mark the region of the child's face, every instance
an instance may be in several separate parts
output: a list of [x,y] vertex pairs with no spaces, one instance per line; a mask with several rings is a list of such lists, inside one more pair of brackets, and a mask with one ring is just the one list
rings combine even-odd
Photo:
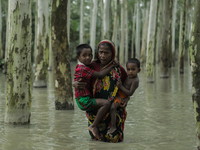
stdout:
[[87,66],[88,65],[90,64],[93,57],[92,52],[90,48],[83,48],[83,49],[80,54],[80,56],[76,56],[79,61]]
[[133,78],[137,76],[138,75],[136,74],[140,72],[140,68],[138,68],[136,63],[127,63],[126,67],[127,69],[127,73],[130,78]]

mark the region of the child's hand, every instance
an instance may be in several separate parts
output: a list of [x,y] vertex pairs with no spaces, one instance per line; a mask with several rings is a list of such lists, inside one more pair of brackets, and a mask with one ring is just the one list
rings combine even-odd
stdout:
[[120,65],[119,62],[120,61],[114,60],[113,63],[114,67],[116,67]]
[[122,84],[121,80],[118,80],[116,84],[119,88],[120,86],[121,88]]

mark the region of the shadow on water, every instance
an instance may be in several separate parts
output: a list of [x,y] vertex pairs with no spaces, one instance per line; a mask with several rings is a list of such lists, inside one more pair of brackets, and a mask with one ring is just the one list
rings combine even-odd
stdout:
[[[54,91],[53,72],[48,72],[48,88],[33,88],[32,96],[31,121],[30,125],[18,126],[8,125],[4,124],[4,117],[6,90],[6,81],[4,73],[0,73],[0,122],[0,149],[5,150],[21,150],[42,149],[60,150],[69,149],[92,150],[105,149],[128,150],[132,149],[137,150],[158,150],[162,149],[171,150],[196,150],[196,141],[194,119],[193,107],[191,89],[191,71],[189,65],[185,65],[184,74],[179,74],[177,67],[171,68],[169,72],[169,78],[165,79],[159,78],[159,68],[156,66],[155,83],[147,83],[146,80],[145,70],[143,68],[139,75],[140,81],[140,85],[131,98],[126,109],[128,113],[125,125],[124,138],[124,142],[116,144],[114,143],[104,143],[91,140],[87,129],[87,120],[84,112],[78,109],[76,105],[74,110],[66,111],[61,111],[55,110],[54,99]],[[71,63],[72,69],[72,78],[74,73],[74,69],[76,62]]]

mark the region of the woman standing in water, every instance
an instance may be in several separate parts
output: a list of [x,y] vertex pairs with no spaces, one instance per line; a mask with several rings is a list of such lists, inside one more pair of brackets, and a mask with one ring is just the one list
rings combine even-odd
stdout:
[[[116,94],[118,90],[116,83],[119,79],[123,82],[124,82],[127,76],[127,74],[125,70],[122,66],[117,66],[119,67],[115,67],[103,78],[92,78],[93,93],[93,97],[98,98],[108,99],[112,103]],[[129,98],[125,98],[122,107],[118,108],[116,112],[117,114],[117,124],[116,122],[117,129],[112,133],[107,133],[110,127],[110,118],[109,111],[108,111],[99,124],[98,127],[100,138],[101,141],[110,142],[122,142],[123,140],[124,123],[125,123],[127,113],[125,108],[128,102]],[[94,70],[99,72],[100,71],[106,68],[112,64],[114,60],[115,56],[115,52],[114,43],[109,40],[103,40],[98,44],[98,48],[97,59],[91,62],[91,66],[90,67]],[[86,115],[88,119],[88,126],[90,126],[93,122],[95,117],[98,110],[94,110],[96,111],[90,111],[86,112]],[[72,85],[78,89],[82,89],[86,86],[84,82],[75,81]],[[97,138],[90,132],[92,139],[97,140]]]

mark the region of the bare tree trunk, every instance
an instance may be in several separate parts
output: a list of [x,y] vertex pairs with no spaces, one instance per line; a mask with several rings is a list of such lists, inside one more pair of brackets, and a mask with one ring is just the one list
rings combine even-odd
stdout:
[[70,0],[68,0],[67,9],[67,34],[68,38],[66,39],[68,39],[68,43],[70,46]]
[[197,144],[197,149],[200,149],[200,118],[199,120],[200,112],[200,74],[200,38],[199,34],[200,28],[199,23],[200,25],[200,1],[198,0],[196,2],[195,9],[195,13],[193,23],[192,33],[190,41],[190,48],[189,46],[190,51],[190,55],[192,71],[192,92],[193,92],[192,96],[194,107],[195,122],[196,126]]
[[3,2],[0,1],[0,66],[1,64],[1,60],[3,60],[3,55],[2,42],[2,37],[1,39],[2,35],[2,8],[1,10],[2,5],[1,4]]
[[172,12],[173,4],[173,0],[169,0],[169,6],[170,4],[169,8],[168,12],[169,10],[169,24],[168,39],[168,54],[169,62],[168,60],[169,64],[169,67],[173,66],[172,65]]
[[146,64],[147,74],[147,82],[154,82],[154,57],[155,45],[156,31],[155,33],[156,27],[156,20],[157,4],[157,0],[151,0],[150,13],[149,23],[148,28],[147,47],[147,60]]
[[136,50],[135,57],[139,59],[140,57],[140,3],[138,0],[137,5],[137,15],[136,30]]
[[128,60],[128,49],[129,39],[128,32],[129,34],[128,29],[128,11],[127,7],[128,9],[127,4],[127,0],[125,2],[125,59],[124,57],[126,63]]
[[8,59],[7,78],[7,94],[6,98],[5,119],[5,123],[14,124],[29,124],[30,122],[31,95],[31,0],[13,0],[9,2],[9,12],[10,10],[9,16],[10,20],[9,24],[10,24],[9,36],[12,44],[8,45],[8,49],[9,49],[8,53],[9,57]]
[[[7,18],[6,29],[6,42],[5,51],[5,55],[4,59],[5,57],[4,68],[3,73],[5,73],[6,75],[7,71],[7,67],[8,55],[7,55],[9,50],[8,47],[10,44],[11,43],[10,39],[9,35],[10,37],[9,31],[10,33],[10,7],[8,6]],[[10,2],[10,0],[8,0],[8,5]]]
[[37,25],[38,23],[37,32],[37,37],[34,38],[37,38],[37,49],[36,64],[34,76],[34,80],[33,87],[38,87],[36,88],[43,87],[47,87],[47,74],[49,50],[49,1],[39,0],[38,1],[38,20]]
[[141,53],[140,60],[141,64],[144,64],[146,61],[146,52],[147,40],[148,28],[149,16],[149,12],[148,5],[145,10],[144,8],[143,17],[143,21],[144,19],[143,23],[142,38],[142,42]]
[[175,32],[176,18],[177,4],[177,0],[174,0],[173,7],[173,14],[172,19],[173,17],[172,24],[172,66],[175,66]]
[[67,13],[66,13],[68,1],[58,0],[52,0],[52,15],[51,19],[52,39],[52,49],[54,57],[54,77],[55,97],[55,108],[58,110],[67,110],[74,109],[73,96],[71,81],[70,59],[68,39],[67,38],[67,28],[65,24],[67,23]]
[[119,54],[120,52],[119,58],[120,64],[124,64],[125,60],[123,59],[125,59],[124,54],[124,47],[125,33],[125,0],[122,0],[121,13],[121,37],[120,41],[121,39],[120,44],[120,50]]
[[104,19],[103,34],[103,39],[110,39],[109,34],[109,21],[110,17],[109,19],[110,13],[110,0],[106,0],[104,6]]
[[85,1],[81,0],[80,11],[80,30],[79,34],[80,38],[80,42],[78,43],[82,44],[80,43],[84,43],[84,36],[83,38],[84,32],[84,24],[83,20],[84,16],[84,2]]
[[112,41],[114,42],[115,46],[116,53],[115,54],[115,58],[118,59],[118,47],[117,38],[118,32],[119,20],[119,16],[118,9],[117,8],[119,4],[119,0],[116,0],[115,3],[115,10],[114,15],[113,30]]
[[135,30],[136,22],[136,4],[134,4],[134,10],[133,17],[132,21],[133,19],[132,32],[132,38],[131,51],[131,57],[134,58],[135,56],[135,38],[136,28]]
[[169,21],[169,11],[168,13],[169,7],[169,1],[167,0],[163,0],[163,22],[162,37],[161,54],[161,67],[160,74],[161,72],[160,77],[163,78],[167,78],[169,77],[168,70],[168,51],[167,47],[168,39]]
[[157,29],[156,38],[156,42],[157,40],[156,45],[156,57],[155,55],[156,59],[156,63],[159,63],[160,61],[161,44],[162,42],[161,43],[162,39],[162,20],[163,22],[162,18],[163,20],[162,15],[163,3],[164,2],[159,0],[158,3],[158,12],[157,23],[157,27],[156,31]]
[[96,26],[97,14],[98,6],[97,8],[98,4],[98,0],[93,0],[93,7],[92,22],[91,30],[90,34],[91,32],[90,37],[90,45],[93,51],[93,58],[95,58],[95,48],[96,34]]
[[179,55],[179,65],[180,73],[183,74],[184,72],[184,59],[185,43],[185,23],[186,9],[185,11],[186,5],[186,0],[184,0],[183,3],[182,11],[181,16],[181,21],[182,19],[181,24],[182,24],[180,29],[181,33],[180,31],[181,35],[181,39],[179,40],[181,40],[180,44]]

